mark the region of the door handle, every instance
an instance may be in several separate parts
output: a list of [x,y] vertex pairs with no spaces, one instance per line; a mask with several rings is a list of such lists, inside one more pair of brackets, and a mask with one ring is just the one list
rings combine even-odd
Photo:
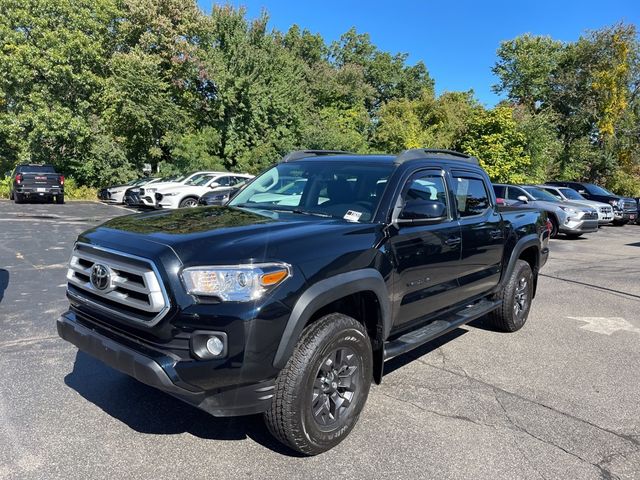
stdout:
[[503,237],[502,232],[501,230],[494,230],[490,231],[490,237],[493,239],[498,239]]
[[449,237],[444,243],[448,246],[452,246],[459,245],[461,242],[461,238],[459,237]]

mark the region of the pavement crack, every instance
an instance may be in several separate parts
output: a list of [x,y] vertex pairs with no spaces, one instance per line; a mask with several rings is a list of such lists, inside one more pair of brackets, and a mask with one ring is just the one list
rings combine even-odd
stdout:
[[518,423],[512,418],[504,404],[498,395],[504,392],[500,389],[494,386],[493,390],[494,396],[497,403],[501,408],[504,413],[507,420],[514,429],[525,434],[538,441],[545,444],[558,449],[567,454],[579,460],[584,463],[592,466],[599,470],[601,478],[609,480],[610,479],[619,478],[601,465],[602,461],[598,463],[594,463],[550,440],[537,436]]
[[417,361],[429,367],[441,370],[454,375],[461,376],[478,383],[488,388],[508,396],[514,397],[526,402],[534,404],[551,411],[557,414],[573,420],[590,426],[601,431],[609,434],[634,445],[636,449],[640,449],[640,435],[636,434],[626,434],[609,429],[593,423],[587,420],[568,413],[536,400],[531,399],[510,391],[469,375],[467,372],[460,373],[459,371],[453,370],[428,363],[418,358]]
[[413,402],[396,397],[387,393],[381,392],[382,395],[386,397],[404,404],[412,406],[424,412],[430,413],[441,417],[450,419],[459,420],[475,424],[475,425],[493,428],[497,428],[495,425],[487,424],[477,421],[469,417],[455,414],[448,414],[434,410],[429,409],[422,406]]

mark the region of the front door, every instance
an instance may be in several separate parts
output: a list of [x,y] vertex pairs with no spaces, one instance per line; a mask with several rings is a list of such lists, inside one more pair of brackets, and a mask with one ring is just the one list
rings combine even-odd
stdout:
[[406,183],[396,203],[398,210],[409,200],[427,200],[443,202],[446,206],[446,218],[429,224],[415,225],[400,224],[389,240],[389,249],[396,272],[393,301],[394,327],[411,322],[450,305],[456,301],[457,280],[461,249],[460,227],[454,218],[443,170],[423,170],[413,174]]

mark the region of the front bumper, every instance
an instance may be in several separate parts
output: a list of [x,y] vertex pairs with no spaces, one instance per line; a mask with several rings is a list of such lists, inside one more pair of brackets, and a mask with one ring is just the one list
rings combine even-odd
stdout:
[[632,221],[630,222],[636,221],[638,217],[638,213],[635,211],[623,211],[617,210],[615,211],[614,212],[614,217],[616,221],[623,221],[627,222]]
[[563,233],[575,234],[579,234],[595,232],[598,230],[599,220],[597,219],[590,219],[588,220],[571,220],[560,225],[559,231]]
[[[57,319],[57,330],[60,337],[76,346],[80,350],[100,360],[107,365],[148,385],[154,387],[215,416],[234,416],[254,414],[264,412],[270,405],[274,390],[274,379],[265,380],[258,383],[246,384],[239,382],[236,386],[206,391],[184,381],[179,374],[180,363],[188,369],[197,361],[184,359],[179,356],[125,337],[111,330],[80,321],[74,312],[68,311]],[[215,370],[211,369],[211,374],[215,376]]]

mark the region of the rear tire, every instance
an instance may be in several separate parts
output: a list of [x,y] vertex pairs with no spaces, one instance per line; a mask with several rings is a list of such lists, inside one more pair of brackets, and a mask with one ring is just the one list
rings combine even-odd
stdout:
[[325,452],[340,443],[352,430],[367,399],[372,379],[372,347],[364,326],[352,318],[342,314],[330,314],[307,326],[291,357],[276,379],[274,396],[270,408],[264,415],[266,425],[272,434],[282,443],[297,451],[307,455],[315,455]]
[[18,193],[14,193],[14,203],[16,204],[20,204],[24,203],[24,199],[22,195]]
[[503,303],[499,308],[488,314],[488,319],[493,326],[501,331],[510,332],[514,332],[523,327],[527,320],[531,305],[531,301],[533,296],[533,274],[530,266],[525,260],[517,260],[513,271],[507,282],[504,286],[501,292],[497,295],[497,299],[501,299]]
[[179,207],[180,208],[193,208],[198,206],[198,201],[196,198],[192,197],[187,197],[180,202]]
[[64,195],[57,195],[56,198],[56,203],[59,204],[64,204]]

